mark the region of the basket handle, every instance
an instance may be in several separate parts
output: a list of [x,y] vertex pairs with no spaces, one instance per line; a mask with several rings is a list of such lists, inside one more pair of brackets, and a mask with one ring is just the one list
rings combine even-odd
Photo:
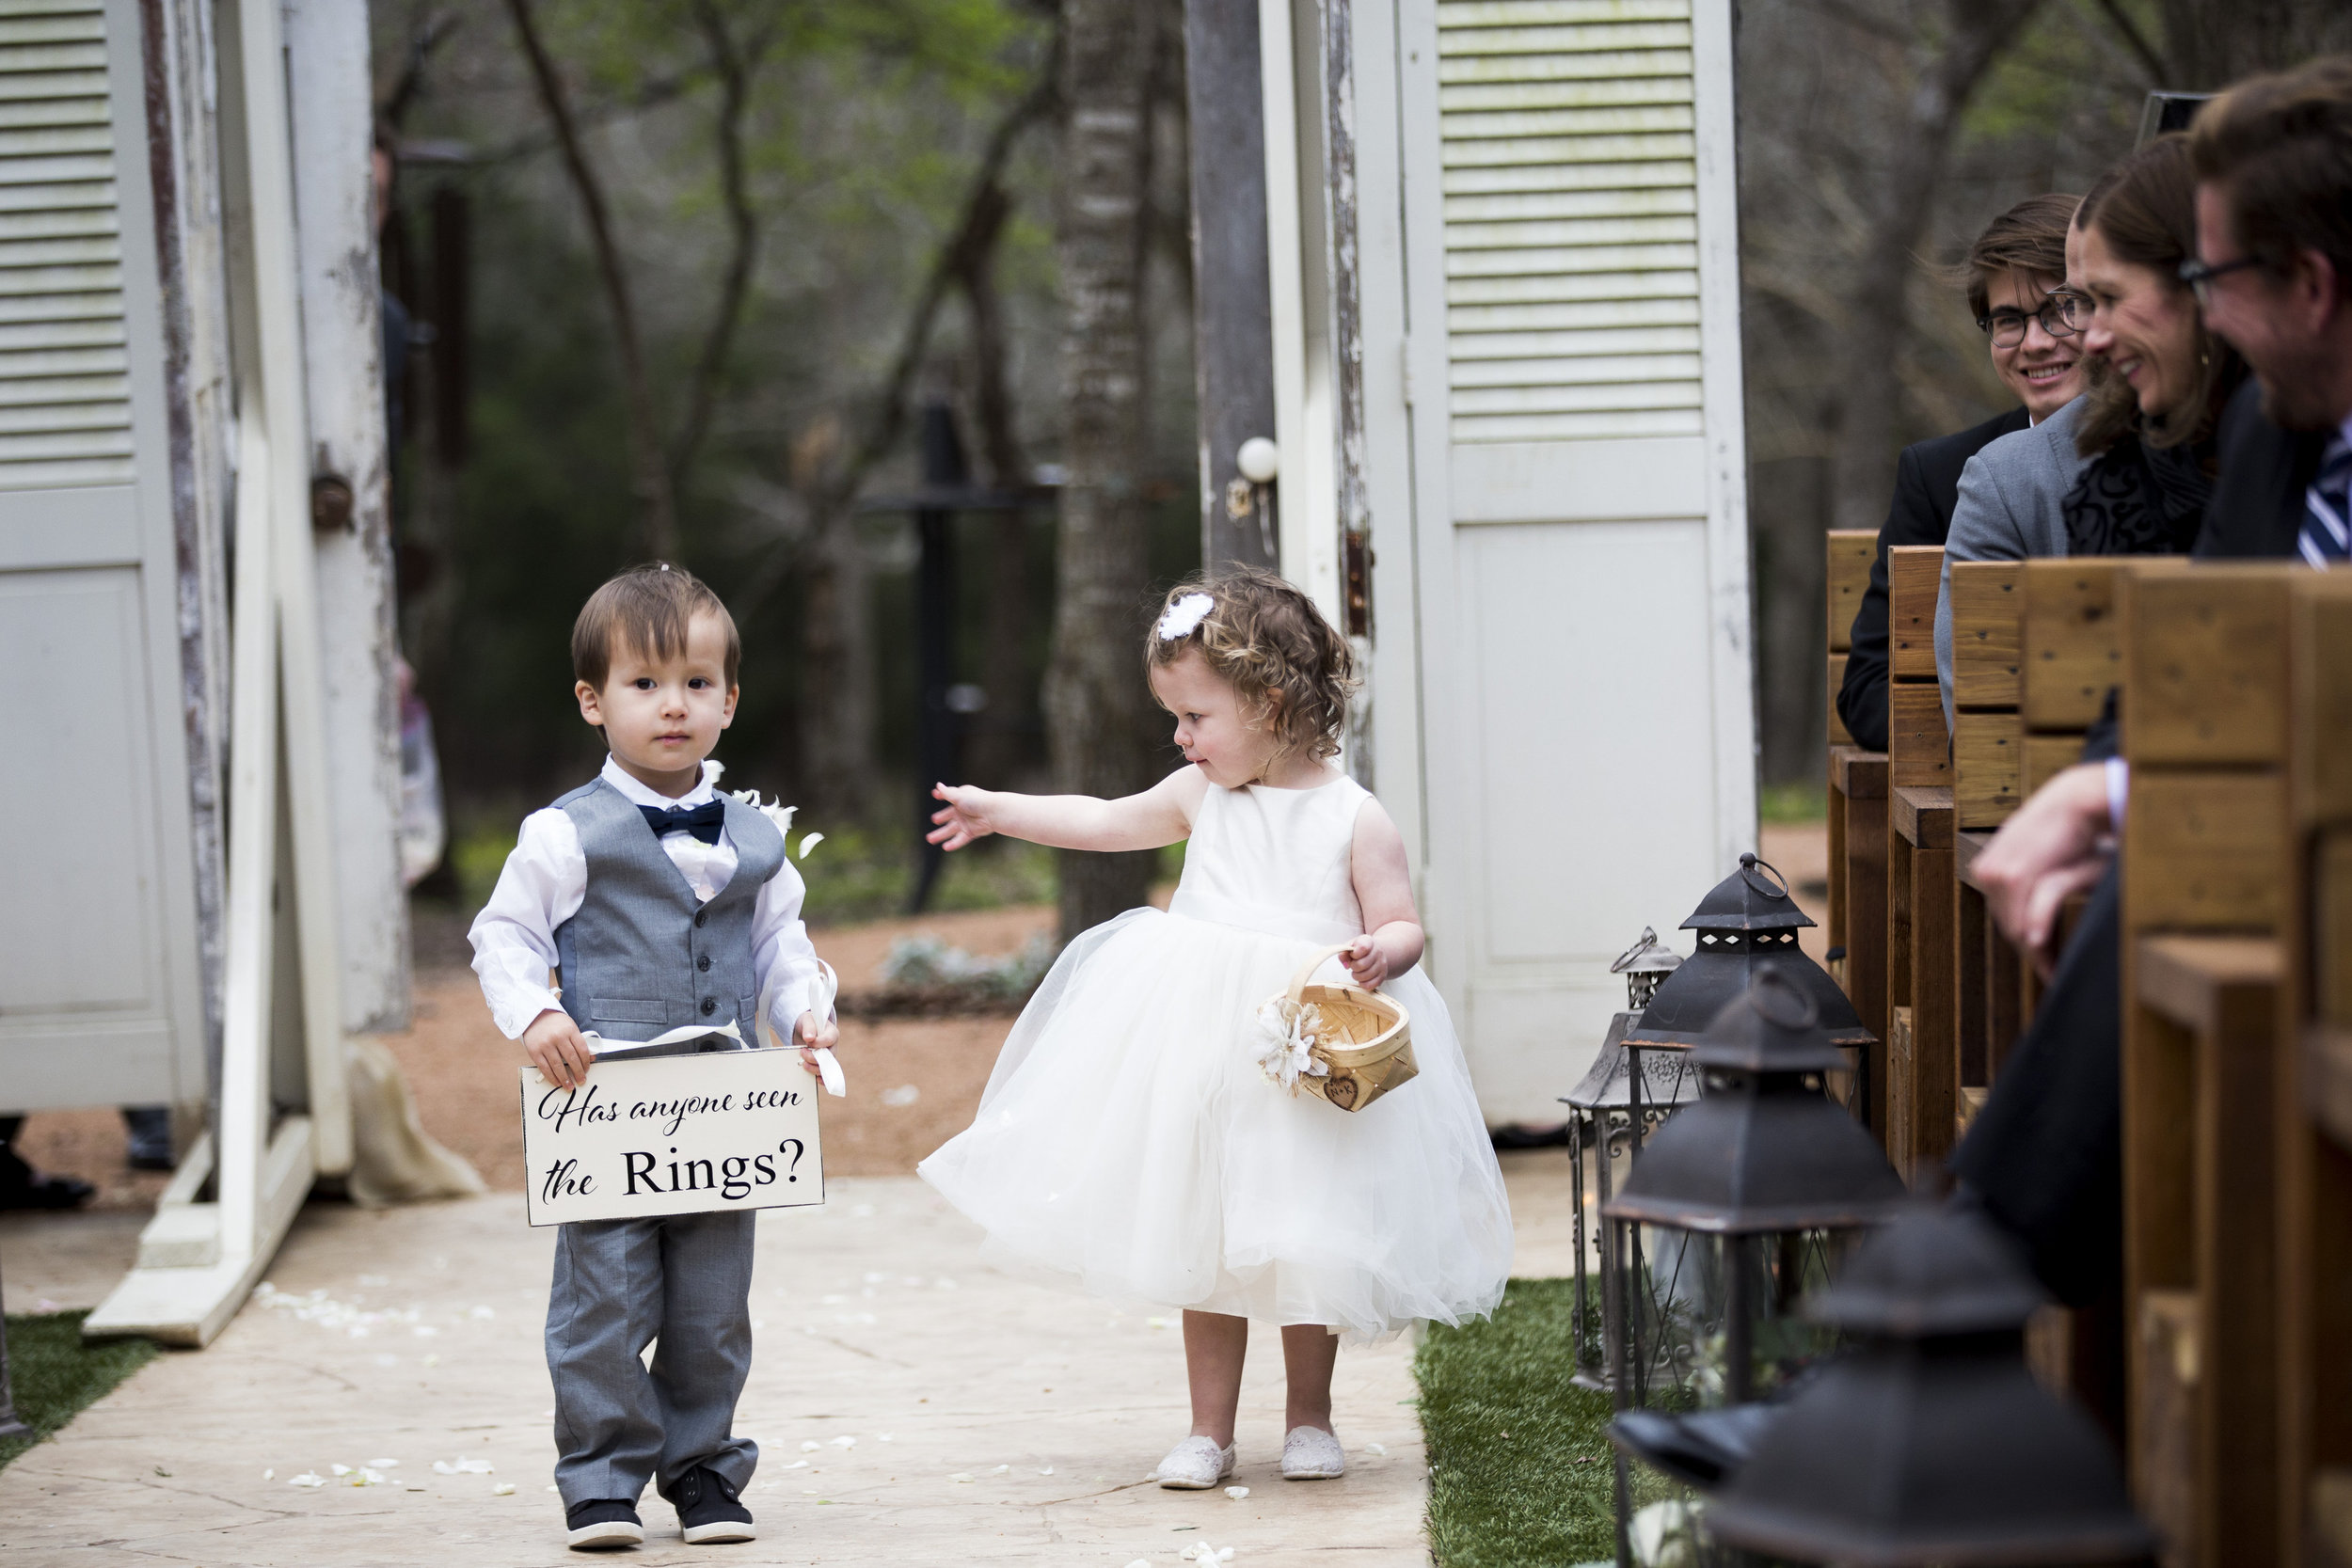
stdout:
[[1304,962],[1293,977],[1287,991],[1288,999],[1295,1004],[1303,1001],[1303,991],[1315,971],[1329,958],[1351,950],[1356,942],[1352,941],[1323,948]]

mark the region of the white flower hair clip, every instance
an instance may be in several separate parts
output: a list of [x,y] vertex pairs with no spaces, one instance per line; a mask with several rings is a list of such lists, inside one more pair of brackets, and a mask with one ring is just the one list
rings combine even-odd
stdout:
[[1180,640],[1191,634],[1216,607],[1213,596],[1203,592],[1184,595],[1168,608],[1158,622],[1156,631],[1160,640],[1170,641]]

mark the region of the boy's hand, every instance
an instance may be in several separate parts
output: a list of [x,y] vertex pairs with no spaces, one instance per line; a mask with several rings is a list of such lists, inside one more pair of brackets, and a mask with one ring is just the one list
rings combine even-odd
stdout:
[[794,1037],[799,1043],[802,1065],[811,1076],[821,1078],[821,1070],[815,1053],[818,1050],[830,1050],[837,1045],[839,1038],[838,1023],[830,1020],[820,1022],[812,1011],[803,1011],[794,1031]]
[[1355,982],[1363,989],[1376,990],[1390,974],[1388,958],[1372,935],[1359,937],[1342,958]]
[[932,814],[931,820],[939,826],[926,835],[929,843],[939,844],[951,852],[997,831],[988,816],[986,804],[990,792],[972,786],[950,786],[941,784],[934,785],[933,797],[946,803],[944,809]]
[[542,1012],[527,1028],[520,1041],[546,1082],[559,1088],[571,1088],[584,1082],[595,1057],[574,1021],[562,1010],[550,1009]]

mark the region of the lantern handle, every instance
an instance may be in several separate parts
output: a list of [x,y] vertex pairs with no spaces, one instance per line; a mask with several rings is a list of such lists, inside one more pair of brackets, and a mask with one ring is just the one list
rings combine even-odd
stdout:
[[[1751,852],[1740,855],[1740,876],[1747,886],[1764,896],[1786,900],[1790,896],[1787,879],[1776,868]],[[1760,882],[1756,874],[1758,870],[1771,874],[1769,882]]]
[[1315,972],[1328,959],[1351,950],[1355,943],[1351,942],[1322,948],[1304,962],[1295,974],[1287,990],[1288,998],[1293,1004],[1302,1003],[1304,990]]

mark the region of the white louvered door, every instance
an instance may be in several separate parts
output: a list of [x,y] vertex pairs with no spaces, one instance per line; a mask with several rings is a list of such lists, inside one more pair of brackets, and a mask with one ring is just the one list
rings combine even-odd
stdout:
[[177,606],[178,567],[164,387],[164,339],[148,157],[137,0],[0,0],[0,664],[9,674],[0,685],[0,800],[12,825],[0,838],[0,1110],[196,1100],[203,1094],[203,1048]]
[[1606,964],[1649,923],[1668,932],[1753,840],[1754,797],[1728,0],[1397,0],[1403,182],[1409,297],[1413,435],[1428,891],[1438,976],[1456,1008],[1489,1121],[1551,1123],[1625,994]]

